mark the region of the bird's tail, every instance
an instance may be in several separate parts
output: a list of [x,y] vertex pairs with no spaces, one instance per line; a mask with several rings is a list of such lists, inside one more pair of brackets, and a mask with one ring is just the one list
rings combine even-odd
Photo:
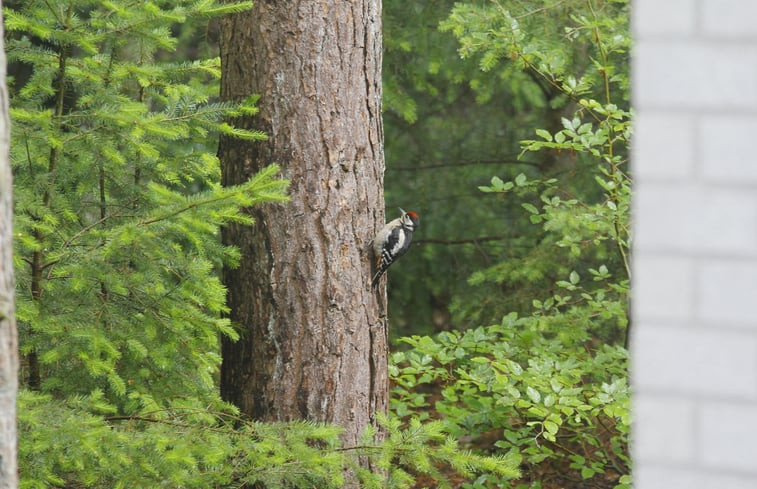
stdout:
[[388,267],[386,267],[382,265],[380,265],[372,280],[372,287],[376,287],[380,279],[380,278],[384,273]]
[[380,278],[384,271],[383,269],[379,269],[374,276],[371,284],[374,289],[377,285],[380,279]]

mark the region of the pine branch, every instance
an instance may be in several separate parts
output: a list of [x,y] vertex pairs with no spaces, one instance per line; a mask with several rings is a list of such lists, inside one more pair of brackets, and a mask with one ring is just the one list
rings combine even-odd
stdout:
[[237,196],[232,193],[196,202],[191,202],[171,212],[141,221],[137,223],[140,226],[145,226],[169,219],[191,210],[204,206],[223,201],[229,200]]
[[[126,415],[122,416],[110,416],[102,418],[107,422],[124,421],[139,421],[158,424],[162,424],[187,429],[196,429],[200,427],[196,424],[182,423],[175,421],[149,417],[134,415]],[[233,435],[238,434],[235,430],[225,430],[208,426],[201,426],[201,429],[204,430],[227,435]]]

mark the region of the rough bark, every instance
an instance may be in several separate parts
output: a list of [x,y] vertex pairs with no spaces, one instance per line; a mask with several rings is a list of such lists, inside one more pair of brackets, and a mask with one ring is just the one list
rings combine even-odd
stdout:
[[224,185],[240,183],[266,164],[280,163],[284,177],[291,179],[290,203],[260,206],[252,211],[258,223],[251,227],[230,226],[223,231],[224,243],[240,246],[243,257],[241,267],[223,271],[233,321],[242,326],[242,340],[223,342],[222,396],[240,407],[244,413],[261,420],[305,419],[338,423],[346,428],[345,444],[355,443],[375,412],[385,412],[387,399],[387,339],[384,292],[371,290],[371,239],[384,222],[383,201],[383,132],[381,118],[381,33],[380,0],[335,1],[331,0],[273,1],[259,0],[252,11],[225,19],[221,25],[222,99],[235,100],[260,93],[259,114],[234,123],[266,131],[270,138],[264,143],[244,143],[224,138],[220,147]]
[[10,128],[8,91],[6,85],[6,58],[4,52],[2,29],[2,16],[0,13],[0,489],[18,488],[17,457],[16,398],[18,385],[17,374],[18,370],[17,335],[15,319],[14,292],[15,284],[12,257],[12,186],[9,153]]

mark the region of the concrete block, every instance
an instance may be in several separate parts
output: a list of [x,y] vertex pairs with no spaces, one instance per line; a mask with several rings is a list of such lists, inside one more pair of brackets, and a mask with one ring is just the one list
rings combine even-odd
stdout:
[[697,317],[706,322],[717,324],[725,323],[752,328],[757,328],[757,313],[755,313],[755,302],[757,302],[757,261],[733,260],[712,260],[696,265],[696,293],[698,298],[695,311]]
[[701,0],[701,27],[702,33],[708,36],[731,38],[757,38],[757,27],[755,23],[757,16],[757,3],[752,0]]
[[692,317],[694,304],[694,265],[691,259],[675,255],[652,255],[648,253],[633,253],[633,270],[632,277],[633,299],[632,303],[633,311],[632,317],[636,320],[655,319],[686,319]]
[[657,0],[634,0],[632,12],[632,29],[636,38],[643,38],[647,36],[675,36],[690,35],[695,31],[696,23],[696,0],[666,0],[661,2]]
[[754,149],[754,144],[757,137],[757,114],[753,116],[708,116],[699,123],[699,127],[701,154],[701,174],[710,181],[739,184],[757,184],[757,154]]
[[663,112],[642,111],[637,114],[634,123],[634,134],[632,140],[632,170],[635,180],[656,179],[684,179],[692,175],[693,171],[695,140],[694,120],[692,116],[670,114]]
[[634,489],[752,489],[757,488],[757,478],[746,475],[732,475],[722,472],[710,472],[704,471],[699,467],[671,467],[663,465],[639,464],[634,466]]
[[679,251],[695,253],[735,253],[744,255],[757,254],[757,193],[746,190],[733,190],[692,185],[680,185],[676,186],[645,182],[637,186],[634,202],[635,243],[637,250],[668,251]]
[[635,421],[632,427],[632,444],[635,461],[658,463],[662,462],[677,463],[684,463],[693,461],[695,456],[694,415],[694,406],[691,400],[665,396],[652,396],[640,394],[634,397],[632,409]]
[[701,462],[708,468],[720,470],[736,470],[757,476],[757,456],[754,449],[754,441],[757,437],[757,404],[749,405],[740,405],[723,402],[707,403],[699,408],[697,419],[699,431],[699,447]]
[[734,399],[757,400],[757,336],[739,332],[710,331],[685,327],[674,327],[637,321],[632,350],[632,383],[637,394],[665,392],[670,393],[715,396],[726,396]]
[[656,40],[648,41],[642,39],[637,42],[633,55],[633,76],[632,91],[636,108],[640,110],[650,109],[732,110],[743,111],[757,109],[757,46],[730,45]]

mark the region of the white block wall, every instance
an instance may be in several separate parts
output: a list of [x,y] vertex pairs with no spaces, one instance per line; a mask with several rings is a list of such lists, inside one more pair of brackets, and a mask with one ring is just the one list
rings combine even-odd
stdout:
[[635,489],[757,489],[757,0],[632,0],[635,47],[632,66],[634,108],[637,112],[631,162],[635,181],[634,210],[632,380],[634,395],[633,449]]

